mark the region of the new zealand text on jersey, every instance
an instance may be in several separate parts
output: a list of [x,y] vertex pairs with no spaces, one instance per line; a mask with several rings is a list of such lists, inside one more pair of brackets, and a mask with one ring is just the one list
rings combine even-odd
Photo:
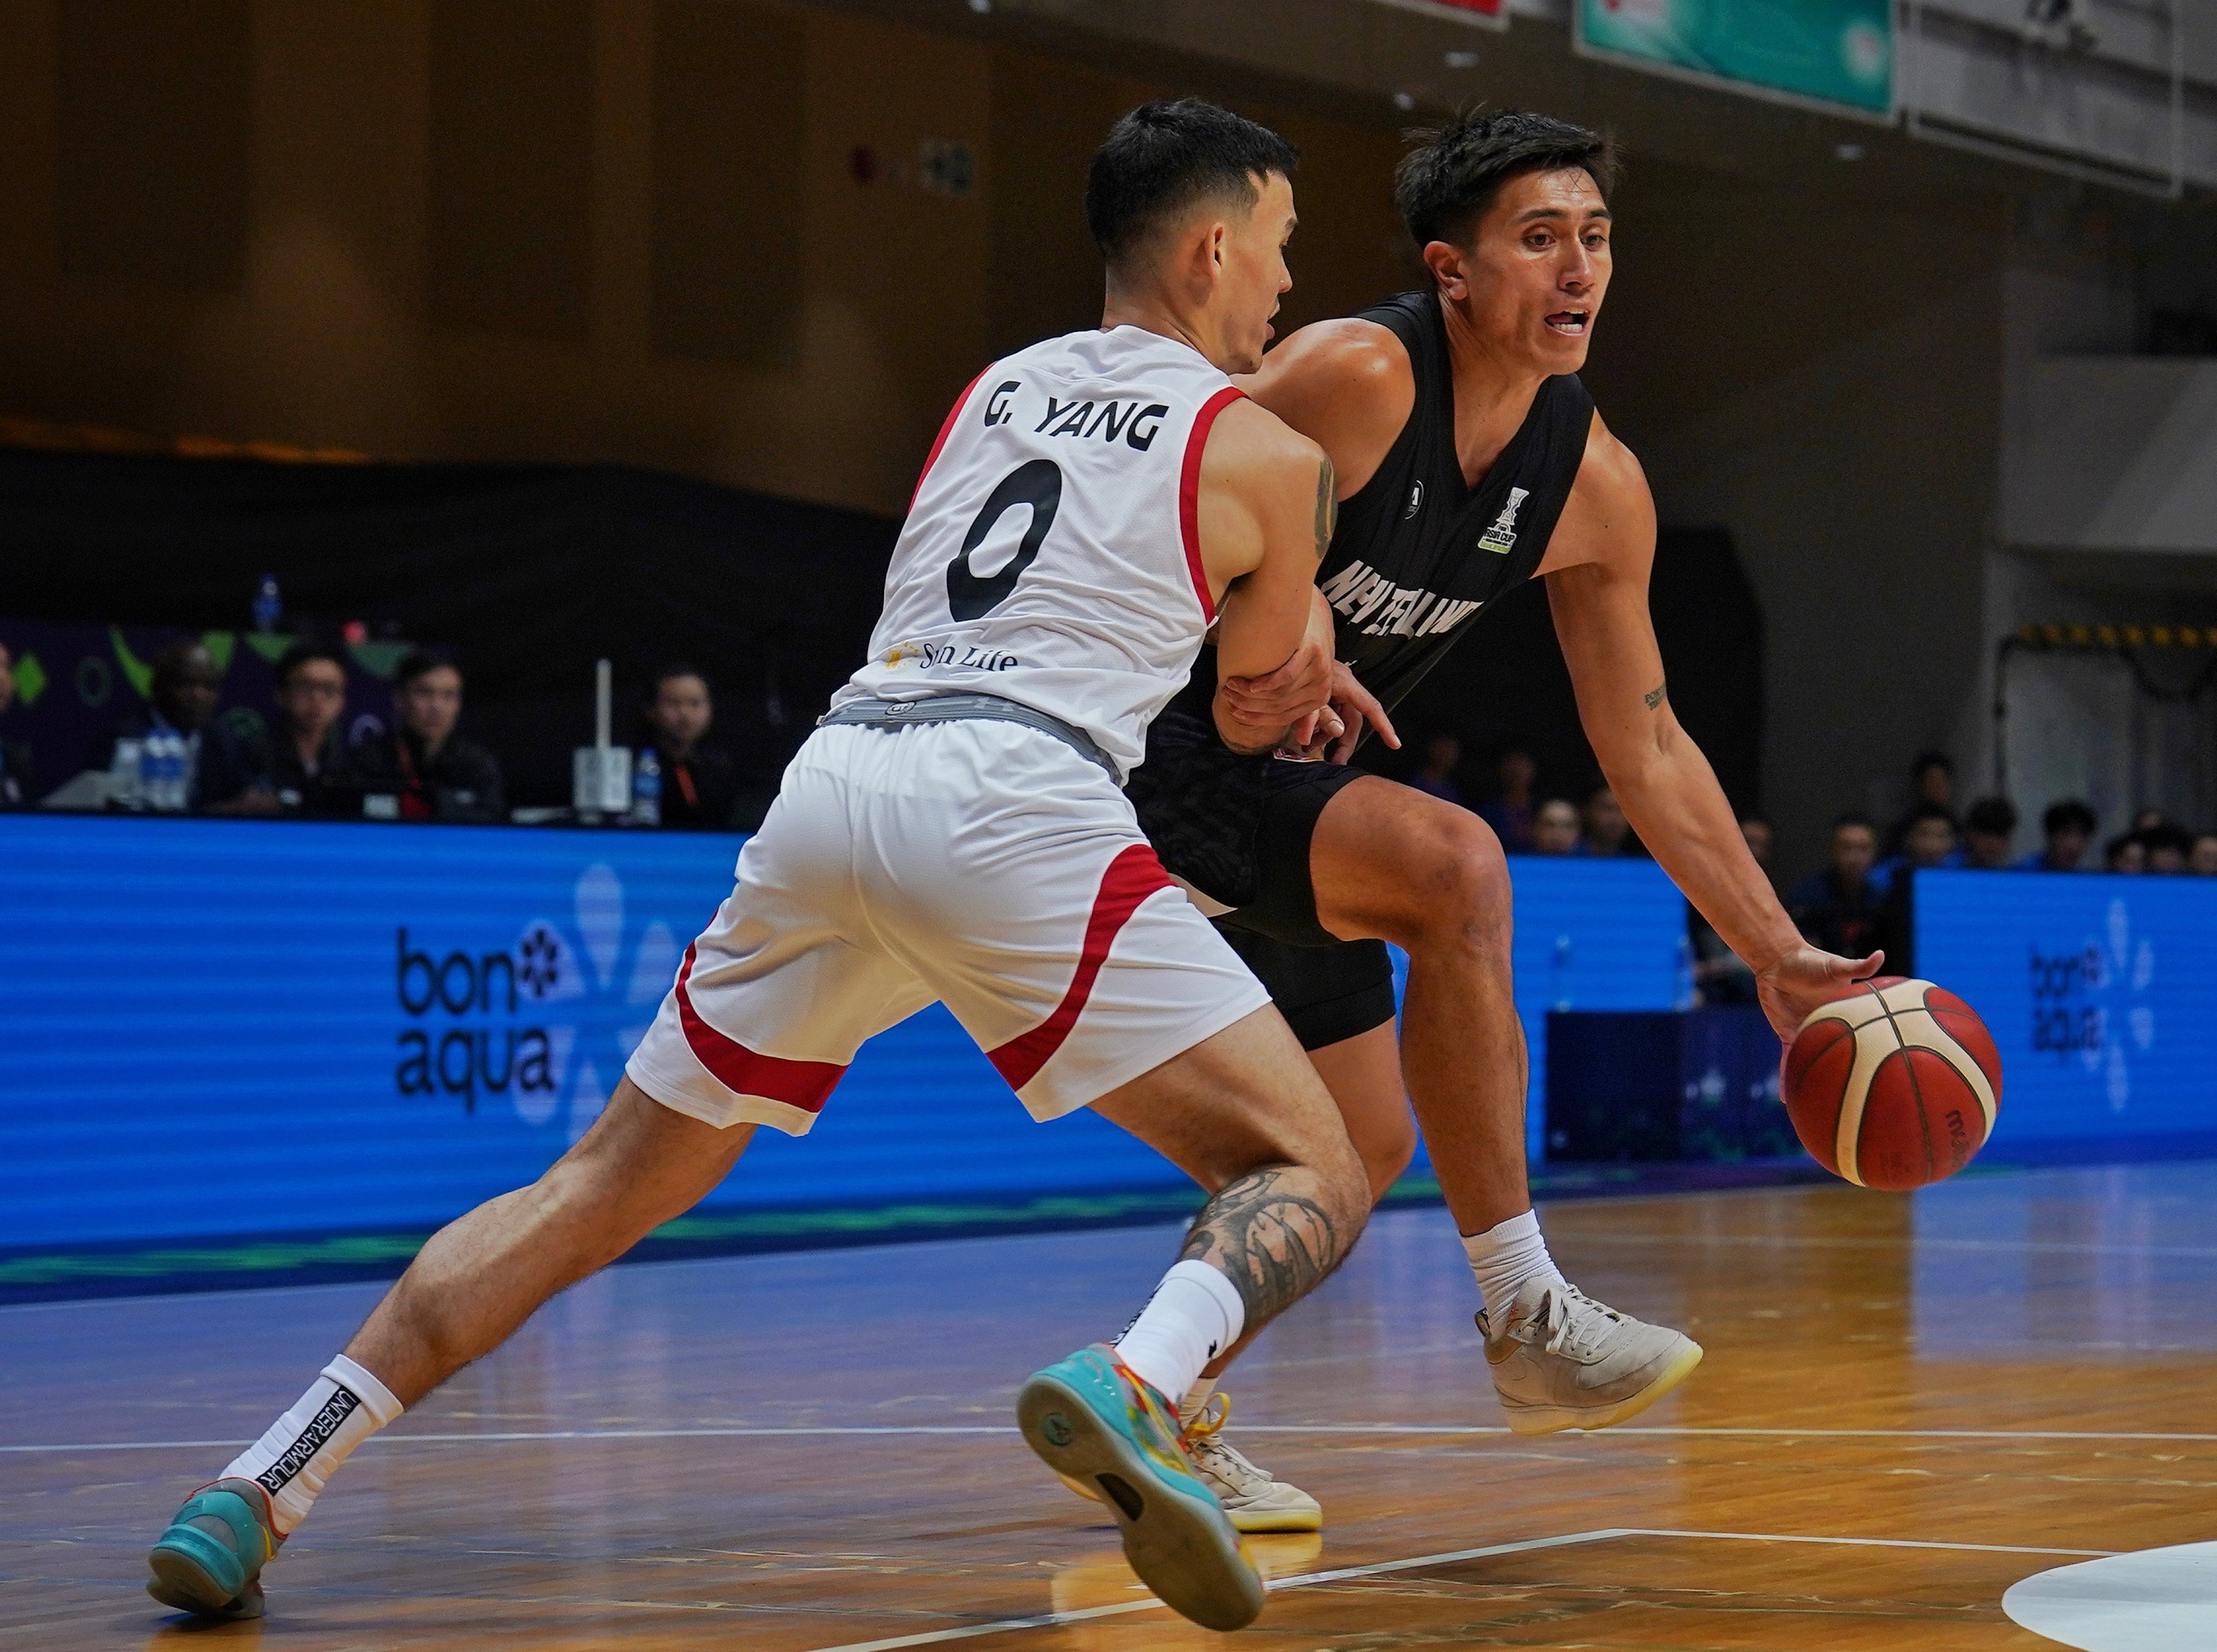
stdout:
[[1364,634],[1420,637],[1446,632],[1481,607],[1481,601],[1448,599],[1434,593],[1396,585],[1358,559],[1323,583],[1320,589],[1333,608]]

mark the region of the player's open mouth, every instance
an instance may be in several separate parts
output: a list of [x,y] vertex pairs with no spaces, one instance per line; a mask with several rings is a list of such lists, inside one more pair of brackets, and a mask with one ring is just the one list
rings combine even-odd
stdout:
[[1546,317],[1546,324],[1552,330],[1568,336],[1583,336],[1587,329],[1590,312],[1580,311],[1565,311],[1553,313]]

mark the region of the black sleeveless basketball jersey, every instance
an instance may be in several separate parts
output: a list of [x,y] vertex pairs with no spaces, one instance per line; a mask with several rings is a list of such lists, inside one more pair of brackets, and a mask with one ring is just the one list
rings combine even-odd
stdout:
[[1542,381],[1522,424],[1474,489],[1466,486],[1455,444],[1453,377],[1444,323],[1434,293],[1405,293],[1361,312],[1358,317],[1391,329],[1407,351],[1415,385],[1409,420],[1368,483],[1344,503],[1318,579],[1337,620],[1337,652],[1362,683],[1389,709],[1414,687],[1488,605],[1531,576],[1540,564],[1583,462],[1595,404],[1576,375],[1558,375]]

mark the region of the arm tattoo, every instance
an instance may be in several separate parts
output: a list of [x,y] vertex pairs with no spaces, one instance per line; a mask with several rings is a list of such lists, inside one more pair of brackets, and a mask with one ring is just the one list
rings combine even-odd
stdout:
[[1336,495],[1336,472],[1328,454],[1320,459],[1315,511],[1316,555],[1320,563],[1325,558],[1336,527],[1337,504]]
[[1342,1259],[1342,1246],[1335,1221],[1323,1205],[1289,1186],[1297,1178],[1313,1180],[1293,1167],[1281,1165],[1260,1168],[1230,1182],[1207,1203],[1193,1226],[1180,1259],[1202,1261],[1230,1277],[1245,1304],[1247,1327],[1257,1329],[1318,1284]]
[[1659,684],[1643,696],[1646,707],[1652,712],[1657,710],[1665,700],[1667,692],[1667,682]]

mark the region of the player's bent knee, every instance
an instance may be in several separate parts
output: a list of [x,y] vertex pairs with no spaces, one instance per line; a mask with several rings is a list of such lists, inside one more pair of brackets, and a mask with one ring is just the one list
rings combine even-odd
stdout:
[[1458,811],[1461,817],[1430,821],[1399,863],[1412,901],[1411,913],[1418,931],[1426,937],[1506,945],[1510,920],[1512,895],[1506,859],[1496,835],[1482,821]]

